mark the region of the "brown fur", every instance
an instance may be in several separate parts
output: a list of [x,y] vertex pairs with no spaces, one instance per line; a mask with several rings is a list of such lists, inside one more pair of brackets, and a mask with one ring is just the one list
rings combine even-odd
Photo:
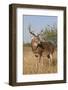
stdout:
[[48,55],[46,56],[51,59],[55,50],[55,48],[54,44],[53,44],[50,42],[42,42],[39,37],[39,35],[35,35],[34,33],[30,31],[30,27],[29,30],[29,31],[32,36],[33,34],[33,39],[32,37],[31,44],[32,50],[36,57],[37,57],[38,54],[39,56],[39,62],[41,59],[41,55],[42,57],[43,52],[47,52]]

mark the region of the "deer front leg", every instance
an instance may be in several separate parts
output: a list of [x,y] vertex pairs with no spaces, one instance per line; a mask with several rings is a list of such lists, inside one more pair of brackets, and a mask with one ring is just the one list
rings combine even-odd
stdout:
[[40,56],[37,54],[35,55],[37,60],[36,61],[36,73],[40,72],[39,71],[39,67],[40,61]]
[[39,55],[39,63],[41,63],[42,51]]
[[41,61],[41,56],[39,56],[39,64]]

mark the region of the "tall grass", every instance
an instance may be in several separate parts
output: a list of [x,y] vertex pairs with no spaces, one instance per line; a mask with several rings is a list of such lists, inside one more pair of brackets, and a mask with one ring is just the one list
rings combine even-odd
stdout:
[[29,43],[24,43],[24,46],[27,47],[31,47],[31,44]]

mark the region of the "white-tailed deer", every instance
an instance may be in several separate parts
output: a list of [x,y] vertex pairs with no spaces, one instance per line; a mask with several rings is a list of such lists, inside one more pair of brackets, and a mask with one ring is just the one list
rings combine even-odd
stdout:
[[46,42],[41,41],[40,37],[38,36],[41,34],[37,34],[37,35],[32,32],[30,26],[29,28],[29,32],[32,36],[31,44],[32,50],[36,57],[40,56],[39,57],[39,63],[41,60],[41,58],[44,52],[46,52],[48,54],[46,55],[49,61],[49,65],[50,64],[53,58],[53,54],[56,48],[54,44],[50,42],[44,41]]

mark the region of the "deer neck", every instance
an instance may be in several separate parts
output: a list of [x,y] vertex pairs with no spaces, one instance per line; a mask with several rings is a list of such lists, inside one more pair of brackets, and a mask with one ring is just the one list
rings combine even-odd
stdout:
[[33,51],[37,49],[38,44],[37,43],[32,41],[31,43],[32,49]]

